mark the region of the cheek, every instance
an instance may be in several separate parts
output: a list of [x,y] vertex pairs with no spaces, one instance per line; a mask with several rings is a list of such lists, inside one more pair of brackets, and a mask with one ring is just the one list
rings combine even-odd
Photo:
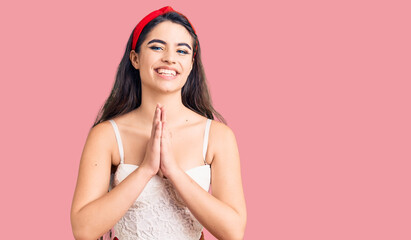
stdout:
[[153,60],[151,56],[145,56],[145,58],[143,60],[145,67],[148,68],[152,65]]
[[184,63],[184,68],[186,73],[189,74],[191,70],[193,65],[191,61],[188,61]]

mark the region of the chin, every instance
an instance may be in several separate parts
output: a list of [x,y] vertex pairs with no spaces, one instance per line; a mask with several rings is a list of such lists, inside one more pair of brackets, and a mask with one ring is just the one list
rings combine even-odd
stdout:
[[158,88],[159,90],[160,91],[166,93],[171,93],[181,91],[181,87],[179,88],[180,87],[176,87],[168,86],[170,87],[164,86],[162,86]]

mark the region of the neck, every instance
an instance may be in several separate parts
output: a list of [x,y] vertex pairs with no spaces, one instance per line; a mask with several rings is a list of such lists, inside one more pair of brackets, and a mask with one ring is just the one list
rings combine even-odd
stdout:
[[142,88],[142,101],[140,106],[136,110],[142,119],[141,120],[146,124],[152,124],[155,111],[158,102],[161,106],[166,106],[167,119],[166,119],[169,126],[177,125],[185,120],[182,118],[186,112],[187,108],[183,105],[181,95],[181,91],[169,92],[159,92],[147,91],[148,89]]

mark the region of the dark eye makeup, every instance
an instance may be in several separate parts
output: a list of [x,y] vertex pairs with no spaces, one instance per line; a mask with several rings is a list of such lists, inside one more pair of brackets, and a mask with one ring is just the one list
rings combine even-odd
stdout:
[[160,50],[161,48],[162,47],[154,46],[150,46],[149,48],[153,50]]
[[[162,50],[162,47],[156,46],[150,46],[149,48],[156,51],[161,50]],[[189,52],[185,50],[177,50],[178,53],[186,55],[187,54],[189,54]]]

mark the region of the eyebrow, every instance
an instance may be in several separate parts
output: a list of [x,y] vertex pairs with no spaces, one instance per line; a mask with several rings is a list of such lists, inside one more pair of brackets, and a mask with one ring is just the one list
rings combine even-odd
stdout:
[[[162,40],[158,39],[154,39],[150,41],[146,44],[148,45],[155,42],[165,45],[166,45],[166,42]],[[188,45],[190,44],[184,43],[178,43],[177,46],[185,46],[189,48],[191,50],[192,50],[190,46]]]

